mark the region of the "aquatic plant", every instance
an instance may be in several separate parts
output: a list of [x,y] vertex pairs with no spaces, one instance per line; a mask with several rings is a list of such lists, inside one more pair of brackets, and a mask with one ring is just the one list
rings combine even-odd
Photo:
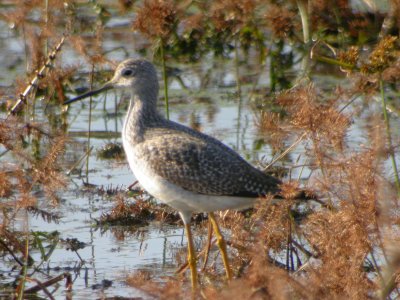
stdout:
[[[232,267],[236,279],[228,283],[224,282],[220,256],[214,255],[215,238],[209,234],[206,241],[207,219],[202,215],[196,216],[197,246],[202,249],[198,258],[203,264],[201,291],[198,296],[211,299],[254,298],[361,299],[370,298],[391,299],[399,297],[398,173],[396,162],[399,147],[398,134],[389,121],[398,120],[398,93],[400,78],[399,46],[396,37],[387,34],[398,31],[398,16],[396,11],[363,13],[352,8],[350,1],[308,1],[310,34],[304,33],[296,3],[292,1],[206,1],[194,2],[149,0],[139,4],[133,1],[76,3],[61,1],[11,1],[1,6],[0,18],[10,26],[24,49],[21,59],[26,71],[10,88],[15,90],[15,99],[6,98],[1,105],[13,113],[0,119],[0,196],[1,200],[0,249],[3,261],[12,264],[20,275],[3,275],[14,287],[2,285],[7,293],[23,299],[25,293],[40,293],[51,299],[52,291],[48,287],[63,279],[71,289],[71,275],[62,272],[42,283],[37,280],[35,270],[48,261],[59,246],[76,251],[79,269],[83,265],[77,250],[86,245],[77,239],[61,239],[56,233],[15,229],[17,216],[34,216],[49,222],[57,222],[61,216],[47,209],[47,204],[57,205],[68,181],[62,159],[69,139],[61,132],[70,124],[60,106],[78,77],[88,78],[87,74],[72,77],[76,66],[66,66],[60,53],[64,48],[57,47],[64,30],[70,34],[66,44],[83,58],[90,68],[90,85],[103,80],[98,71],[115,52],[103,46],[104,35],[111,35],[116,42],[127,31],[131,37],[132,24],[115,29],[106,22],[123,12],[129,21],[133,11],[136,16],[135,29],[141,36],[132,38],[134,43],[147,37],[162,60],[164,87],[168,88],[166,61],[174,59],[180,64],[218,57],[230,60],[235,54],[238,67],[246,64],[254,51],[258,51],[263,64],[267,53],[271,60],[270,81],[260,87],[258,80],[240,86],[241,95],[258,98],[251,103],[262,142],[268,144],[278,159],[263,159],[258,165],[277,168],[290,181],[282,187],[285,200],[260,199],[256,208],[242,212],[222,212],[217,216],[227,234]],[[127,224],[131,221],[143,224],[155,220],[174,225],[179,219],[175,213],[159,205],[139,189],[126,193],[121,186],[91,188],[90,193],[114,202],[113,206],[93,222],[101,232],[110,231],[117,240],[138,236],[143,240],[149,237],[136,227],[124,226],[116,228],[113,224]],[[177,276],[160,276],[159,269],[134,272],[127,277],[127,282],[155,297],[166,299],[188,298],[193,296],[187,284],[184,244],[176,246],[172,255],[174,265],[181,265]],[[310,83],[301,83],[293,87],[293,79],[286,71],[299,72],[298,56],[309,55],[301,50],[312,36]],[[365,120],[361,146],[347,138],[353,129],[353,119],[361,117]],[[319,197],[307,202],[295,201],[290,197],[300,184]],[[82,152],[67,174],[92,152],[93,145],[88,145]],[[320,82],[327,72],[341,78],[326,86]],[[377,98],[382,108],[381,114],[369,109]],[[43,79],[42,65],[47,70],[50,60],[54,66]],[[124,56],[128,48],[124,39],[120,43]],[[2,87],[1,100],[8,94]],[[165,95],[168,115],[168,89]],[[293,152],[300,145],[305,151]],[[56,55],[51,54],[53,47],[58,48]],[[391,6],[398,7],[398,1],[392,1]],[[39,259],[32,255],[33,250],[40,255]],[[44,101],[34,102],[44,94]],[[36,109],[41,102],[45,110]],[[383,20],[390,22],[389,27],[384,26]]]
[[159,50],[162,63],[162,70],[164,85],[164,91],[166,115],[167,119],[169,119],[169,108],[168,87],[168,83],[166,65],[166,61],[165,48],[172,34],[176,29],[179,11],[172,0],[167,1],[153,0],[145,0],[142,8],[138,9],[136,19],[133,25],[134,29],[139,31],[152,41],[156,51]]

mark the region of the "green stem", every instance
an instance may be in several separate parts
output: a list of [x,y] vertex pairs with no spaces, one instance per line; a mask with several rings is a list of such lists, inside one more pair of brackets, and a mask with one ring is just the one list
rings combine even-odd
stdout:
[[[45,0],[45,25],[47,30],[48,30],[49,24],[49,0]],[[46,57],[48,56],[49,52],[49,39],[47,36],[45,46],[45,53]]]
[[239,70],[239,60],[238,39],[235,39],[235,55],[234,60],[235,66],[236,84],[236,88],[238,100],[238,109],[237,122],[237,126],[236,149],[239,150],[240,132],[241,125],[242,105],[243,99],[242,101],[241,84]]
[[382,106],[384,119],[386,127],[386,132],[388,140],[390,150],[390,154],[393,167],[394,170],[395,182],[398,194],[399,196],[400,194],[400,183],[397,165],[394,152],[392,150],[392,141],[390,125],[389,116],[387,112],[386,102],[384,90],[384,84],[381,76],[380,74],[379,80],[381,96]]
[[[92,96],[90,96],[89,101],[89,113],[88,130],[87,149],[87,153],[89,153],[90,153],[90,148],[91,134],[91,130],[92,110]],[[89,183],[89,162],[90,156],[89,154],[87,155],[86,164],[86,183]],[[94,63],[92,63],[92,67],[90,81],[90,89],[91,91],[93,87],[94,73]]]
[[297,0],[297,4],[299,11],[302,23],[303,33],[303,40],[305,44],[308,44],[310,40],[310,29],[309,22],[308,5],[308,1],[306,0]]
[[24,293],[25,285],[27,274],[28,263],[29,251],[29,236],[28,232],[26,237],[25,244],[24,262],[23,266],[22,275],[21,281],[19,285],[19,291],[17,299],[20,300],[24,299]]
[[169,119],[169,107],[168,88],[168,83],[167,79],[166,66],[164,48],[164,43],[162,39],[161,40],[160,52],[161,50],[162,69],[163,73],[164,89],[165,106],[166,112],[166,118]]
[[317,60],[318,61],[327,63],[333,65],[337,65],[350,70],[357,70],[357,68],[355,65],[339,61],[339,60],[334,59],[323,56],[314,55],[313,58]]
[[241,96],[241,85],[239,69],[239,44],[237,39],[235,39],[235,54],[234,59],[235,67],[236,85],[236,89],[239,96],[240,98]]

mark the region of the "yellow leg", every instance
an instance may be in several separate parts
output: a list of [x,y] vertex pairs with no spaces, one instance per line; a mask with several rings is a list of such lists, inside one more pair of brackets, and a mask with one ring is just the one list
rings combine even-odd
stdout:
[[188,262],[191,272],[191,282],[193,290],[197,289],[198,284],[197,267],[196,260],[196,256],[194,248],[193,240],[191,231],[190,224],[185,224],[185,231],[187,236],[188,242]]
[[203,265],[202,267],[202,271],[204,271],[206,267],[208,259],[211,246],[212,237],[212,233],[213,229],[212,228],[212,224],[210,220],[208,223],[208,229],[207,244],[205,252]]
[[220,250],[222,256],[223,262],[225,268],[226,274],[227,279],[230,280],[232,277],[231,269],[230,269],[228,256],[227,254],[226,243],[223,236],[220,231],[219,227],[216,221],[214,214],[211,212],[209,213],[208,214],[210,219],[217,239],[217,244]]

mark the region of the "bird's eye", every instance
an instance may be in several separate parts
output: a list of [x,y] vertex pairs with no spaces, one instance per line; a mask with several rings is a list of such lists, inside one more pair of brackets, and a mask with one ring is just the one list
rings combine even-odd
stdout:
[[122,71],[122,76],[127,77],[129,77],[133,75],[134,73],[132,69],[126,69]]

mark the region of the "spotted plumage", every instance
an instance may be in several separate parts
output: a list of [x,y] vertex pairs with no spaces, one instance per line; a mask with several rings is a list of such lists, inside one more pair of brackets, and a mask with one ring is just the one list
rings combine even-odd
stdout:
[[235,208],[239,209],[252,206],[257,197],[266,195],[279,193],[280,180],[268,175],[253,167],[230,148],[214,138],[177,123],[166,119],[156,110],[159,86],[156,71],[153,65],[149,61],[138,59],[130,59],[121,63],[117,68],[113,78],[100,89],[77,97],[66,103],[70,103],[111,88],[121,89],[130,94],[130,103],[123,127],[122,138],[124,147],[131,169],[142,186],[151,194],[160,200],[172,206],[180,212],[185,222],[190,221],[190,216],[192,212],[210,211]]
[[[206,198],[200,196],[224,196],[242,198],[239,208],[252,206],[255,198],[270,193],[274,194],[279,192],[280,180],[264,173],[250,165],[234,151],[216,139],[174,122],[167,120],[158,113],[156,107],[158,95],[158,84],[156,72],[152,64],[143,60],[127,60],[119,65],[111,82],[115,87],[121,87],[131,94],[131,100],[123,130],[123,137],[124,147],[131,167],[138,180],[149,193],[172,206],[187,215],[194,211],[208,211],[217,207],[224,210],[224,205],[214,205],[209,202],[218,201],[210,197]],[[180,188],[190,193],[184,193],[189,198],[179,199]],[[235,208],[233,202],[225,204],[225,208]],[[197,201],[197,203],[187,206],[179,201],[187,203]]]
[[138,151],[138,159],[146,160],[155,172],[172,183],[194,193],[218,196],[240,196],[253,198],[272,193],[277,193],[280,182],[277,178],[267,175],[250,165],[236,153],[220,142],[210,137],[191,130],[175,123],[167,122],[161,122],[159,126],[147,129],[144,133],[145,137],[143,142],[136,145],[136,151]]
[[192,212],[208,212],[215,233],[217,237],[217,244],[221,251],[228,280],[232,277],[226,252],[226,247],[212,211],[231,209],[240,209],[250,207],[259,196],[279,193],[280,180],[276,178],[265,174],[249,164],[231,149],[216,139],[164,118],[157,111],[156,107],[159,89],[156,71],[153,65],[149,61],[129,59],[123,62],[118,66],[112,79],[101,88],[87,93],[65,102],[65,105],[112,88],[123,90],[130,94],[130,103],[122,131],[122,139],[125,152],[130,166],[135,176],[145,190],[155,197],[179,211],[185,226],[188,239],[188,261],[192,276],[192,285],[195,289],[197,285],[196,261],[190,226],[190,220]]

